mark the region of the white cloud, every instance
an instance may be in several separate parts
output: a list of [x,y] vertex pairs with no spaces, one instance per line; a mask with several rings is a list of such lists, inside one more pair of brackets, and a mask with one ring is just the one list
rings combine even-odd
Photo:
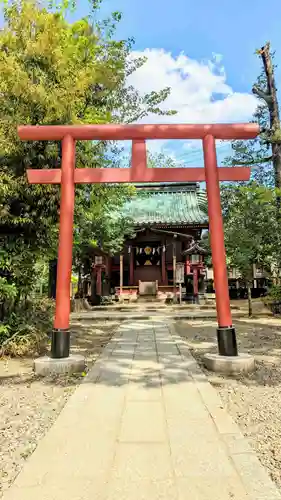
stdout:
[[[129,76],[127,85],[133,85],[142,95],[154,91],[159,91],[166,87],[171,87],[171,93],[165,102],[160,105],[162,109],[176,110],[178,114],[171,116],[165,116],[149,115],[140,121],[144,123],[218,123],[248,122],[257,106],[257,99],[250,93],[236,92],[227,82],[226,71],[222,63],[223,58],[221,54],[212,53],[212,57],[208,60],[200,61],[193,59],[182,53],[175,57],[170,53],[162,49],[147,49],[141,52],[137,50],[131,54],[133,58],[146,56],[147,60],[145,64]],[[159,141],[148,141],[147,145],[149,150],[154,153],[160,151],[176,159],[181,163],[182,161],[199,163],[203,162],[202,146],[201,141],[173,141],[174,145],[169,141],[163,140]],[[217,141],[218,155],[222,157],[229,154],[229,146],[224,142]]]
[[168,117],[161,117],[153,115],[146,117],[143,122],[157,123],[165,121],[167,123],[222,123],[244,121],[248,121],[256,108],[257,102],[255,97],[250,93],[235,92],[227,82],[226,72],[222,64],[222,56],[214,53],[211,60],[202,62],[189,58],[183,52],[175,57],[162,49],[147,49],[142,52],[133,52],[133,57],[146,57],[148,61],[128,78],[128,83],[134,86],[142,94],[152,91],[158,91],[166,87],[171,87],[170,97],[160,106],[164,109],[173,109],[177,111],[176,115]]

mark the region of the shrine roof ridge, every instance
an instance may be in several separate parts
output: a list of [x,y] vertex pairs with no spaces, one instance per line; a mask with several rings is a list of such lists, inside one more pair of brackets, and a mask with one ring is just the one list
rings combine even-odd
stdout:
[[137,194],[134,198],[126,202],[122,210],[122,215],[131,219],[134,225],[139,227],[143,225],[155,224],[176,225],[201,225],[208,226],[208,221],[207,200],[205,191],[197,189],[165,190],[149,190],[145,190],[147,195],[143,196]]
[[133,183],[134,187],[138,190],[156,192],[168,192],[183,191],[181,190],[188,191],[196,191],[200,190],[200,184],[195,182],[190,182],[161,182],[139,183]]

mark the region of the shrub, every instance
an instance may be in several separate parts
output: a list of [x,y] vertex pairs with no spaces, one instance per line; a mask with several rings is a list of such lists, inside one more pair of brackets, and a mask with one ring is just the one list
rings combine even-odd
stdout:
[[0,277],[0,302],[2,303],[7,300],[11,301],[12,300],[16,297],[17,291],[15,284],[9,284],[6,278],[1,276]]
[[280,314],[281,312],[281,285],[273,285],[269,290],[268,295],[264,298],[264,302],[267,307],[275,314]]
[[280,301],[281,303],[281,285],[273,285],[270,289],[268,294],[268,298],[273,301],[275,302]]
[[45,351],[49,340],[49,335],[51,331],[54,307],[54,303],[51,299],[42,298],[36,299],[25,301],[18,306],[16,313],[12,313],[0,327],[0,356],[18,356],[35,355],[40,354]]

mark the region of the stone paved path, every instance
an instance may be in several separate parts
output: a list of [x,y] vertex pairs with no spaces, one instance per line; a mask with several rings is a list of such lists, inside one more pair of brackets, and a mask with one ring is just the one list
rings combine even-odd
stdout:
[[84,381],[69,400],[53,427],[42,440],[11,488],[4,495],[4,500],[200,500],[281,500],[280,495],[236,425],[222,407],[219,397],[200,370],[183,341],[174,334],[172,325],[160,319],[149,321],[127,322],[121,325],[117,333]]
[[[167,308],[167,309],[160,308],[156,311],[152,311],[144,307],[143,310],[131,310],[117,311],[113,309],[111,310],[106,310],[84,311],[70,314],[73,321],[86,320],[86,321],[103,320],[127,320],[136,321],[146,319],[146,320],[163,319],[178,320],[187,319],[191,320],[206,319],[216,319],[216,310],[186,310],[175,310]],[[232,315],[238,318],[241,317],[248,317],[246,312],[239,310],[233,310]],[[266,316],[269,316],[268,312]]]

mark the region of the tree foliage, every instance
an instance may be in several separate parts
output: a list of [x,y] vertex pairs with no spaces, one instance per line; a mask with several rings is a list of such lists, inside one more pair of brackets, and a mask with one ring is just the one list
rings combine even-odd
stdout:
[[106,187],[101,184],[95,191],[91,191],[88,197],[81,197],[76,206],[76,213],[74,231],[74,262],[77,270],[81,270],[82,266],[87,264],[92,255],[95,248],[100,248],[109,255],[113,255],[119,251],[122,247],[125,236],[132,234],[133,227],[129,218],[122,215],[122,206],[128,199],[135,194],[135,187],[129,187],[125,190],[121,190],[116,186]]
[[147,165],[148,163],[148,168],[175,168],[179,166],[176,161],[175,159],[170,156],[160,152],[161,153],[148,153],[148,158]]
[[225,187],[222,191],[222,201],[225,230],[225,242],[229,264],[239,270],[243,278],[248,281],[252,279],[253,264],[270,269],[274,260],[280,259],[279,250],[279,233],[275,215],[275,203],[276,194],[275,190],[268,189],[253,182],[247,186],[241,187],[231,186]]
[[[103,123],[123,121],[129,122],[152,112],[160,113],[159,105],[168,95],[169,89],[140,96],[136,90],[126,84],[127,76],[146,61],[142,59],[134,59],[131,54],[133,40],[116,40],[113,35],[122,15],[114,11],[108,19],[97,21],[97,10],[101,1],[91,1],[92,9],[89,16],[72,23],[67,22],[65,15],[68,9],[74,7],[74,1],[52,2],[52,9],[34,0],[13,0],[3,4],[5,25],[0,34],[0,218],[1,243],[0,266],[3,289],[7,286],[16,287],[18,300],[28,295],[36,281],[35,263],[43,257],[51,258],[56,254],[57,248],[59,201],[59,186],[28,185],[26,177],[26,168],[59,168],[61,161],[61,144],[54,142],[21,142],[17,135],[17,125],[22,124],[52,124]],[[120,245],[126,225],[108,216],[115,206],[132,193],[132,188],[125,186],[114,187],[81,185],[76,187],[75,228],[75,244],[84,248],[94,240],[112,252]],[[77,142],[76,166],[89,168],[118,166],[118,156],[112,154],[118,150],[116,144],[99,141]],[[84,256],[75,248],[76,261]]]
[[[281,246],[280,227],[279,219],[276,215],[276,198],[281,195],[277,190],[264,187],[253,182],[246,186],[228,186],[223,188],[222,193],[222,203],[224,219],[225,242],[228,266],[239,271],[243,280],[247,283],[249,295],[252,286],[253,278],[253,266],[255,265],[264,269],[270,272],[278,271],[281,267],[281,254],[280,250]],[[249,311],[251,314],[251,302],[249,301]]]

